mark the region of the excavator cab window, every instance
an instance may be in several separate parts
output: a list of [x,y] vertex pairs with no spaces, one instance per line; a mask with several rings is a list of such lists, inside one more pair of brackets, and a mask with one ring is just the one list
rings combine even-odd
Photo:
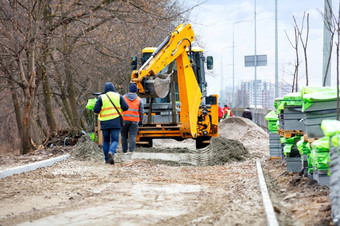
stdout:
[[131,64],[131,70],[136,70],[137,68],[137,58],[138,57],[135,56],[131,57],[131,61],[130,66]]
[[205,79],[205,75],[204,66],[205,58],[203,54],[204,53],[199,51],[197,52],[192,52],[193,62],[194,62],[193,67],[193,68],[197,81],[202,93],[202,96],[206,96],[206,90],[207,84]]
[[143,53],[143,54],[141,58],[141,65],[142,65],[149,59],[152,54],[153,53],[148,53],[150,52],[146,53]]
[[209,70],[213,69],[213,57],[212,56],[208,56],[207,59],[207,69]]

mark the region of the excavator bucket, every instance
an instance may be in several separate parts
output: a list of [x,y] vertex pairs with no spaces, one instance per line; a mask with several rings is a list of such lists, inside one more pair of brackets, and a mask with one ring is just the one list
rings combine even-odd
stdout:
[[154,98],[159,97],[161,98],[166,97],[169,91],[170,83],[170,77],[168,77],[164,79],[157,77],[158,78],[145,80],[144,87],[144,89],[145,93],[139,93],[139,97],[140,96],[144,98]]

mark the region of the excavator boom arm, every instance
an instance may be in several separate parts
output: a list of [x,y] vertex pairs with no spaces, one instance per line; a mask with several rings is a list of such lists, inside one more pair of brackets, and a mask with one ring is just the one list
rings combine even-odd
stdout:
[[[131,81],[136,83],[138,88],[138,92],[143,95],[147,96],[148,92],[145,88],[143,82],[145,80],[155,80],[155,75],[163,69],[169,64],[173,61],[178,58],[179,55],[186,52],[187,47],[190,47],[192,42],[194,41],[195,36],[190,23],[184,27],[181,23],[172,34],[168,36],[156,50],[145,64],[138,70],[133,72],[131,77]],[[163,87],[163,89],[166,88],[168,89],[168,87]]]

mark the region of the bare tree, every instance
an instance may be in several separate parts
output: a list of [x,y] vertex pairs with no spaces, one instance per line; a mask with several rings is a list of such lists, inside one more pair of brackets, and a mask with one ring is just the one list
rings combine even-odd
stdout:
[[299,40],[298,31],[297,27],[294,27],[294,43],[291,41],[286,31],[285,32],[287,38],[290,44],[295,51],[296,57],[295,66],[294,64],[295,69],[294,70],[293,77],[292,92],[297,92],[298,88],[298,81],[299,63],[300,65],[299,56]]
[[328,12],[327,10],[323,15],[323,21],[325,25],[329,31],[331,35],[330,40],[329,47],[330,45],[328,60],[327,58],[327,63],[324,77],[323,86],[326,86],[326,84],[328,72],[330,69],[331,58],[332,54],[334,37],[335,32],[335,28],[333,24],[334,19],[335,17],[330,3],[329,0],[327,0],[326,3],[330,11]]
[[[190,8],[183,9],[178,0],[142,0],[138,1],[92,0],[72,1],[54,0],[39,1],[35,0],[14,0],[4,2],[0,6],[0,31],[2,35],[0,42],[0,81],[0,89],[4,89],[11,100],[12,105],[6,105],[5,112],[0,115],[0,119],[8,119],[7,115],[16,114],[11,120],[16,119],[16,127],[21,138],[21,153],[25,153],[34,148],[33,144],[44,138],[32,134],[43,134],[47,136],[63,127],[70,127],[85,128],[83,109],[88,98],[92,98],[91,93],[101,90],[105,81],[112,81],[115,85],[118,92],[125,92],[130,81],[131,73],[129,66],[129,57],[135,55],[140,55],[143,48],[149,46],[157,46],[168,32],[174,29],[190,10]],[[0,128],[0,141],[2,135]]]
[[304,41],[302,35],[303,37],[304,21],[306,16],[306,12],[304,12],[301,28],[297,25],[296,19],[294,15],[293,16],[295,27],[303,49],[304,54],[305,66],[306,85],[307,87],[308,85],[308,69],[307,52],[307,48],[309,33],[309,13],[307,13],[306,30],[306,36]]

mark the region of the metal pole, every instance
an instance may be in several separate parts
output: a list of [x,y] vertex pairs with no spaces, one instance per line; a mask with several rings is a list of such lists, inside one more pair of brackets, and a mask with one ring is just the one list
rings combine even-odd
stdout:
[[235,66],[234,63],[234,47],[235,49],[234,42],[234,28],[235,22],[233,25],[233,35],[232,50],[232,68],[233,66],[232,71],[232,87],[233,85],[232,92],[232,106],[231,106],[232,108],[235,107],[235,101],[234,103],[235,97],[234,99],[235,95],[234,97],[235,93],[235,89],[234,91],[235,87],[234,81],[235,77],[234,79],[235,74],[234,67]]
[[254,98],[255,110],[257,107],[257,64],[256,47],[256,0],[254,0],[254,57],[255,63],[254,72],[255,76],[254,87]]
[[[330,13],[331,13],[330,7],[332,6],[332,0],[324,0],[324,23],[323,42],[323,65],[322,84],[323,87],[324,83],[324,82],[326,74],[327,74],[326,82],[325,86],[330,86],[331,84],[331,62],[329,62],[328,68],[328,72],[327,70],[327,66],[329,57],[331,53],[330,54],[331,38],[331,33],[329,29],[330,24],[329,24],[331,21],[331,17]],[[328,4],[327,2],[329,2],[329,6]]]
[[279,96],[279,92],[278,75],[278,21],[277,4],[277,0],[275,0],[275,98],[278,98]]
[[219,104],[220,106],[223,102],[224,97],[224,93],[223,90],[224,86],[223,83],[224,85],[223,70],[223,66],[222,55],[223,51],[222,53],[223,48],[221,48],[220,62],[221,66],[220,71],[220,80],[221,78],[220,84],[221,82],[220,87],[220,97],[218,102],[221,104]]

